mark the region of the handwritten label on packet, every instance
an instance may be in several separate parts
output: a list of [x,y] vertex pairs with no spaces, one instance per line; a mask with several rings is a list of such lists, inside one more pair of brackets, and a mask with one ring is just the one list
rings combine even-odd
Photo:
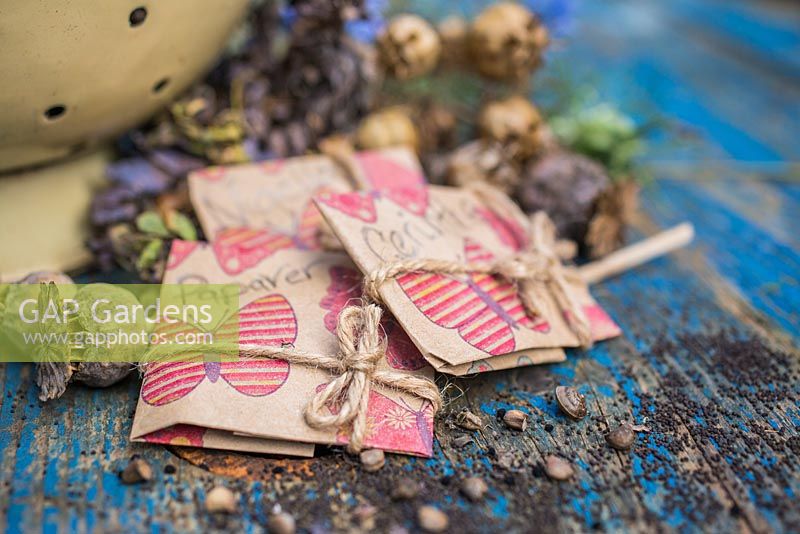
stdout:
[[[525,232],[518,224],[522,214],[499,214],[492,211],[471,191],[435,186],[428,186],[385,192],[327,193],[316,198],[318,207],[352,259],[365,274],[393,262],[411,259],[439,259],[462,263],[490,262],[519,250],[526,240]],[[535,349],[553,349],[578,345],[578,341],[568,325],[558,305],[550,295],[543,295],[541,316],[532,316],[525,310],[514,286],[497,276],[473,273],[460,276],[428,272],[404,273],[382,285],[380,291],[384,302],[428,360],[436,367],[459,366],[510,354],[527,353]],[[617,334],[618,329],[592,298],[585,286],[578,289],[598,339]],[[559,357],[552,353],[547,358]]]

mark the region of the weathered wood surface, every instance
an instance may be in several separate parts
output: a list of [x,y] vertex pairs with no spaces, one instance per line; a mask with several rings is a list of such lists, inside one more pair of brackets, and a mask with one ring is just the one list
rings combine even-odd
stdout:
[[[0,365],[0,526],[10,530],[85,531],[263,531],[269,511],[276,502],[296,515],[303,530],[343,530],[359,525],[357,510],[362,503],[376,505],[378,529],[399,525],[415,531],[414,513],[418,504],[432,503],[449,513],[452,532],[617,530],[630,531],[797,531],[800,527],[800,305],[800,187],[796,170],[784,162],[798,159],[800,71],[800,14],[790,3],[710,0],[599,1],[582,3],[576,36],[557,54],[577,70],[591,72],[599,93],[630,108],[655,109],[686,124],[696,135],[679,146],[665,139],[654,147],[655,159],[680,159],[683,163],[658,163],[658,180],[643,193],[643,216],[633,229],[634,238],[685,219],[694,222],[698,236],[693,247],[596,287],[594,293],[625,330],[625,336],[586,351],[572,351],[566,363],[455,380],[440,378],[450,401],[438,421],[434,459],[426,460],[392,456],[383,471],[364,473],[355,460],[333,449],[312,460],[292,460],[132,444],[127,441],[139,383],[133,379],[107,390],[71,389],[61,400],[44,405],[38,403],[30,365]],[[239,491],[241,512],[219,524],[202,510],[205,491],[217,483]],[[571,423],[558,413],[551,390],[558,384],[578,385],[590,402],[590,417]],[[609,426],[624,420],[647,424],[652,431],[640,435],[631,453],[615,453],[602,439]],[[450,415],[465,407],[481,414],[488,426],[461,449],[451,443],[462,431],[452,427]],[[116,475],[134,453],[146,457],[156,469],[156,480],[144,486],[123,486]],[[557,484],[544,477],[541,458],[553,452],[570,459],[578,466],[576,480]],[[458,493],[458,480],[471,474],[486,478],[491,489],[485,503],[470,503]],[[495,418],[498,410],[513,407],[530,412],[533,424],[524,434],[508,430]],[[411,502],[392,502],[388,495],[401,475],[421,481],[422,494]],[[447,7],[418,2],[434,16]]]

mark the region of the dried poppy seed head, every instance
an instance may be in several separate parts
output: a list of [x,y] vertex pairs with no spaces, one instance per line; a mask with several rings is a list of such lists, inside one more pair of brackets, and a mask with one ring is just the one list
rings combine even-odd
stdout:
[[468,39],[470,54],[479,72],[485,76],[496,79],[519,80],[531,73],[541,64],[542,54],[549,41],[547,30],[535,14],[522,5],[509,2],[504,2],[488,6],[473,22]]
[[379,37],[377,43],[382,64],[389,73],[399,79],[407,79],[423,75],[431,71],[437,65],[441,51],[441,43],[438,35],[433,27],[426,21],[417,15],[403,14],[395,17],[390,21],[385,30]]
[[520,96],[513,96],[503,100],[492,101],[485,105],[478,118],[478,124],[482,135],[485,139],[500,143],[515,160],[523,162],[543,149],[544,143],[543,121],[538,109],[528,100]]

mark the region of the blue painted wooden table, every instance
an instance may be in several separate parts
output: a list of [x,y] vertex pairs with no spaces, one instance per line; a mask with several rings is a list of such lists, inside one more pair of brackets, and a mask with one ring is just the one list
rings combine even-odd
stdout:
[[[359,505],[372,504],[380,531],[395,525],[415,530],[415,507],[428,502],[448,512],[452,531],[569,531],[594,529],[632,531],[798,531],[800,527],[800,265],[800,185],[797,168],[800,123],[800,12],[792,2],[728,0],[597,0],[580,4],[573,38],[560,44],[552,60],[590,78],[600,95],[643,117],[655,110],[683,125],[679,138],[654,138],[650,155],[657,179],[643,191],[643,215],[631,231],[635,238],[683,220],[694,222],[698,236],[693,247],[597,286],[593,292],[625,330],[625,336],[586,351],[572,351],[565,363],[451,381],[450,402],[439,419],[433,460],[392,457],[380,473],[365,473],[354,460],[334,450],[312,460],[293,460],[130,444],[128,438],[139,383],[133,378],[108,390],[71,389],[62,399],[42,406],[37,399],[30,365],[0,366],[0,526],[12,530],[160,531],[263,530],[270,509],[277,502],[296,516],[302,530],[345,530],[359,525]],[[591,416],[578,423],[567,422],[558,412],[551,392],[557,384],[577,385],[587,396]],[[204,492],[219,483],[237,490],[241,512],[221,523],[203,511]],[[649,426],[629,453],[613,452],[602,439],[609,426],[625,419]],[[488,427],[462,448],[455,447],[452,415],[466,407],[482,415]],[[154,482],[141,486],[123,486],[116,475],[134,453],[147,458],[157,471]],[[574,481],[554,484],[542,474],[542,457],[558,452],[578,466]],[[531,413],[533,425],[526,433],[509,433],[496,418],[497,410],[513,406]],[[471,503],[458,494],[458,481],[469,474],[485,478],[491,487],[485,502]],[[409,502],[394,502],[388,496],[401,475],[423,481],[420,496]],[[436,3],[415,2],[423,12],[439,16],[444,8]],[[477,9],[479,1],[459,4],[467,12]]]

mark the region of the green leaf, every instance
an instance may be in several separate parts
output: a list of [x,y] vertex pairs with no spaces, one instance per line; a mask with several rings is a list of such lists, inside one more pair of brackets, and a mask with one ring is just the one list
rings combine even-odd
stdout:
[[163,241],[157,238],[148,242],[143,249],[140,254],[137,261],[137,267],[140,271],[145,270],[153,266],[159,258],[163,245]]
[[169,237],[170,233],[160,216],[155,211],[146,211],[139,215],[136,220],[136,226],[143,233],[155,235],[159,237]]
[[168,219],[169,229],[172,233],[184,240],[189,241],[197,241],[197,232],[193,223],[187,216],[179,212],[173,212]]

